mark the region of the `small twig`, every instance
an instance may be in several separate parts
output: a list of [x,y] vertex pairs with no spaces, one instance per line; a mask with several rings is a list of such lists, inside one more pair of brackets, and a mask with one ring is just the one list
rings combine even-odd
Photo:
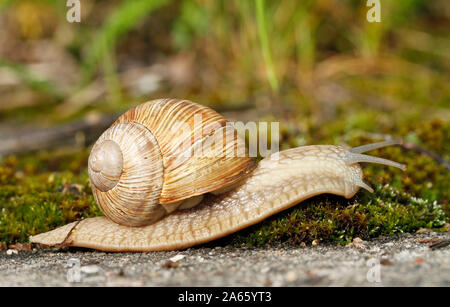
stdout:
[[71,123],[53,127],[45,128],[41,128],[31,127],[27,128],[15,127],[11,129],[0,130],[0,155],[19,154],[39,150],[52,148],[60,146],[68,146],[80,144],[79,136],[83,138],[83,143],[90,143],[94,141],[100,136],[102,132],[112,124],[118,116],[117,114],[104,116],[94,119],[84,119]]
[[438,238],[432,238],[430,239],[426,239],[417,241],[417,243],[432,243],[440,241]]
[[437,154],[431,151],[416,144],[415,144],[408,142],[402,142],[404,143],[400,145],[406,149],[415,151],[421,154],[424,154],[429,156],[434,159],[434,160],[440,164],[444,165],[449,171],[450,169],[450,162],[447,161],[443,158]]
[[429,248],[433,250],[446,247],[446,246],[450,245],[450,240],[443,240],[439,241],[430,245],[429,244]]
[[77,221],[67,234],[63,241],[59,244],[58,243],[58,247],[62,249],[63,248],[68,246],[71,242],[68,242],[68,240],[70,236],[75,229],[83,220],[78,220],[80,221]]

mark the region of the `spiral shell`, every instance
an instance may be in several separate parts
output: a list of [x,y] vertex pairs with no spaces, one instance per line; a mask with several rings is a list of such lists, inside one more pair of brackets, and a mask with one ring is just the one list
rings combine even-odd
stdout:
[[184,200],[184,208],[188,208],[201,200],[198,196],[206,193],[223,189],[239,181],[251,172],[256,166],[254,160],[249,157],[244,142],[219,114],[208,108],[186,100],[166,99],[158,99],[142,104],[131,109],[118,118],[115,123],[103,133],[92,149],[88,167],[94,196],[99,206],[106,216],[117,223],[130,226],[139,226],[151,224],[165,215],[177,209]]

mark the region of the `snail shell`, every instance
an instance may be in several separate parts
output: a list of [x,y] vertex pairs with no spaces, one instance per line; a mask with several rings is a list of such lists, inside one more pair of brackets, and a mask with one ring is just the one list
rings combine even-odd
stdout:
[[118,118],[115,123],[103,133],[94,145],[88,163],[88,170],[95,199],[103,213],[113,221],[121,225],[134,226],[148,225],[177,209],[182,203],[184,208],[191,207],[200,202],[202,194],[223,189],[246,177],[256,166],[254,160],[249,157],[245,145],[245,141],[239,137],[234,129],[230,129],[225,119],[219,114],[211,109],[186,100],[160,99],[145,103],[131,109]]

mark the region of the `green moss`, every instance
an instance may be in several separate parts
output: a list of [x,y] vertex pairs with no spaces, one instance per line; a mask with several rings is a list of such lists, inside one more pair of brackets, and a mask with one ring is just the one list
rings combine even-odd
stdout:
[[285,212],[279,214],[259,224],[240,232],[232,239],[232,243],[239,245],[243,243],[254,246],[261,246],[274,243],[287,242],[294,244],[298,244],[302,242],[309,243],[315,240],[326,242],[336,242],[340,244],[348,244],[356,237],[367,239],[381,235],[388,235],[405,232],[414,232],[421,228],[432,228],[439,231],[449,219],[439,203],[416,198],[406,193],[402,193],[388,185],[383,186],[378,185],[373,195],[365,191],[349,201],[332,195],[323,195],[308,200]]
[[[398,189],[427,200],[431,202],[438,201],[446,205],[448,204],[450,189],[450,178],[449,171],[444,164],[438,162],[427,154],[405,149],[400,147],[392,147],[370,152],[370,154],[400,162],[406,164],[407,168],[406,172],[400,172],[375,165],[367,165],[364,167],[366,180],[369,182],[375,182],[381,184],[389,184]],[[424,149],[433,151],[438,156],[449,161],[450,128],[450,124],[436,119],[424,123],[420,125],[410,125],[402,127],[396,135],[403,136],[405,141],[419,145]],[[351,145],[356,145],[374,141],[363,137],[351,142]]]
[[[29,236],[46,231],[76,220],[101,214],[96,205],[90,190],[87,172],[84,166],[86,151],[75,154],[63,154],[55,152],[54,156],[47,152],[43,152],[19,158],[12,156],[5,158],[0,166],[0,242],[12,243],[17,242],[27,242]],[[67,169],[63,172],[56,172],[55,169]]]

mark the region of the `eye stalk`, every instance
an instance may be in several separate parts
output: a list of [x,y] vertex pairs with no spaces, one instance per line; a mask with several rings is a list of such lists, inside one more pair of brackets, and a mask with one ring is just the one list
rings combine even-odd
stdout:
[[115,142],[111,140],[107,140],[95,145],[91,152],[88,162],[89,173],[92,184],[100,191],[105,192],[110,190],[115,187],[118,182],[123,171],[123,156],[119,145]]

